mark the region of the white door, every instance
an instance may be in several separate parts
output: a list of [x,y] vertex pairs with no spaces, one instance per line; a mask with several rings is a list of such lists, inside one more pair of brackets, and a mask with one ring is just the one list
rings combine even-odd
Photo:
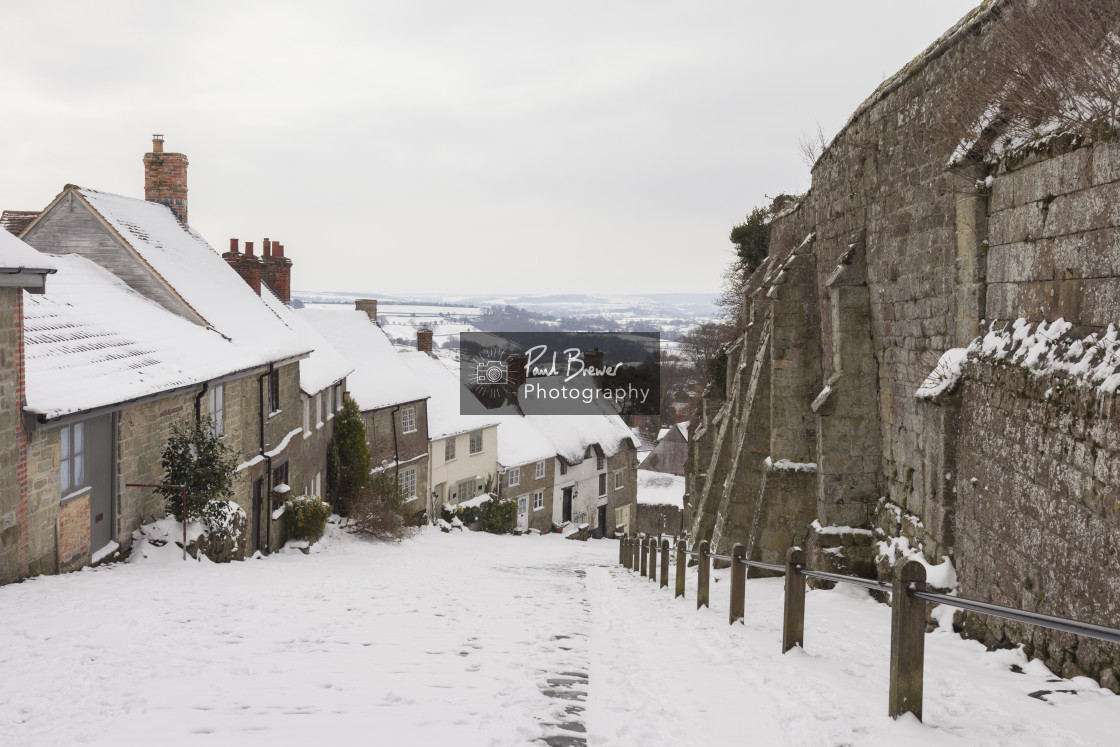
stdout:
[[524,496],[518,499],[518,528],[524,531],[528,529],[528,496]]

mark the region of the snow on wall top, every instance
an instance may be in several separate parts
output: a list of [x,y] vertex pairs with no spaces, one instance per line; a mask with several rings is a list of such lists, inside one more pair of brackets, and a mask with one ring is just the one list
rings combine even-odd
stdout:
[[127,286],[109,271],[77,254],[50,257],[59,272],[51,278],[44,295],[24,293],[26,381],[26,410],[51,419],[191,385],[256,365],[256,355],[224,339],[220,334],[175,315]]
[[1009,362],[1023,367],[1036,377],[1057,372],[1068,376],[1081,385],[1095,387],[1100,394],[1113,395],[1120,387],[1120,336],[1115,326],[1110,324],[1104,334],[1092,333],[1079,341],[1066,337],[1073,325],[1060,318],[1051,323],[1041,322],[1034,326],[1024,318],[1019,318],[1008,327],[997,329],[994,322],[986,335],[973,341],[968,349],[968,357]]
[[306,394],[314,395],[349,375],[353,371],[353,367],[345,357],[331,346],[325,338],[313,327],[279,299],[265,284],[261,285],[261,298],[270,309],[291,329],[313,348],[311,354],[299,361],[300,381],[301,390]]
[[412,372],[405,364],[382,329],[371,321],[365,312],[353,310],[344,312],[304,308],[295,310],[296,315],[307,322],[325,338],[331,346],[348,360],[354,371],[348,377],[347,388],[361,410],[368,411],[427,398],[428,394]]
[[244,281],[208,244],[196,231],[180,223],[169,208],[160,204],[78,187],[76,193],[118,233],[121,238],[208,324],[239,347],[254,352],[257,364],[280,360],[308,353],[311,348],[274,313],[270,310]]
[[438,439],[497,425],[503,420],[499,416],[469,415],[461,414],[461,396],[464,390],[458,376],[437,360],[424,353],[411,351],[398,354],[428,395],[427,411],[429,439]]
[[684,497],[686,486],[686,477],[640,469],[637,472],[637,502],[642,505],[669,505],[683,510]]
[[0,269],[7,270],[19,269],[38,274],[53,272],[56,268],[52,260],[5,230],[0,230]]

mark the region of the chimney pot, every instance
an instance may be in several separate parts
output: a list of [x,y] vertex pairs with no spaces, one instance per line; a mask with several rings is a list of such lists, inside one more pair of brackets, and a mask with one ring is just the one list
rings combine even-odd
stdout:
[[239,240],[236,238],[230,238],[230,247],[229,252],[235,254],[239,252]]
[[263,257],[269,257],[272,255],[271,248],[271,242],[269,238],[265,238],[263,241]]
[[163,153],[163,147],[164,135],[156,133],[158,134],[153,134],[153,152],[158,153]]
[[245,254],[248,256],[254,256],[254,242],[248,240],[245,244]]
[[275,256],[280,257],[284,257],[284,251],[283,244],[278,242],[274,242],[274,252]]

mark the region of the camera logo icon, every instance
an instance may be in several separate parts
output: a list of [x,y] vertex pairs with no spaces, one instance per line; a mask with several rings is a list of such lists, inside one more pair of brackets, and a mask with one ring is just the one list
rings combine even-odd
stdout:
[[476,379],[479,384],[499,384],[503,385],[508,383],[508,371],[506,366],[503,361],[488,360],[477,362],[476,375]]

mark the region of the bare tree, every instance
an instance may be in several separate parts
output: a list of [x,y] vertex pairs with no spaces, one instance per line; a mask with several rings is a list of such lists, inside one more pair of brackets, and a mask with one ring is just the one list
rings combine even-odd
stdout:
[[829,144],[828,140],[825,136],[819,122],[816,133],[812,135],[803,135],[800,139],[799,144],[799,148],[802,161],[811,171],[817,161],[827,148]]

